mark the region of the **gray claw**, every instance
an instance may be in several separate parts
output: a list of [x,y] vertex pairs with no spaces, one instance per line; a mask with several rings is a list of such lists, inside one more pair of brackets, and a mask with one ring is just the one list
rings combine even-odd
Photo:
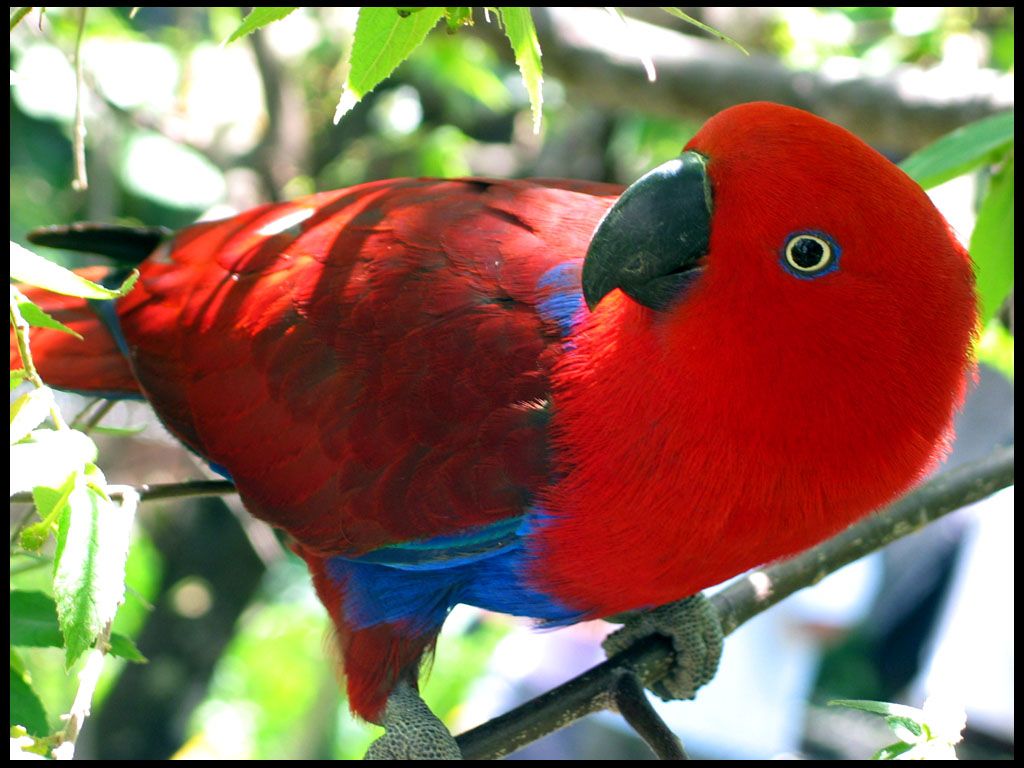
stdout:
[[714,678],[721,655],[723,637],[720,622],[715,608],[701,593],[688,598],[647,611],[638,612],[630,616],[623,627],[607,637],[603,644],[607,655],[612,656],[648,636],[658,634],[670,638],[676,653],[673,665],[666,677],[652,685],[650,689],[663,700],[693,699],[699,688]]

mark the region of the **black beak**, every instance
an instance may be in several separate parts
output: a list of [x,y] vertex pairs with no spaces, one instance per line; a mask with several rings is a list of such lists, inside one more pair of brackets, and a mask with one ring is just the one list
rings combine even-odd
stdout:
[[700,259],[706,254],[709,242],[712,198],[705,157],[693,151],[688,151],[649,172],[629,187],[599,223],[592,238],[583,266],[582,283],[584,298],[591,311],[613,288],[619,288],[639,303],[656,310],[665,310],[701,275]]

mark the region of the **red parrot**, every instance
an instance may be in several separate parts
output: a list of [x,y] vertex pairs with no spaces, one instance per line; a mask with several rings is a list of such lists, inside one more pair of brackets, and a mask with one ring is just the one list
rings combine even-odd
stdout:
[[[941,455],[962,393],[977,321],[970,259],[920,187],[889,161],[842,128],[797,109],[757,102],[727,109],[709,120],[679,155],[628,187],[565,180],[397,179],[326,192],[184,229],[163,242],[144,232],[122,249],[144,252],[138,286],[101,319],[81,300],[33,297],[85,336],[84,342],[42,328],[31,333],[38,368],[49,385],[116,396],[144,396],[174,435],[234,481],[249,511],[290,534],[336,627],[353,712],[376,721],[399,681],[415,682],[420,660],[457,602],[561,624],[665,604],[827,538],[914,485]],[[36,241],[113,253],[117,232],[63,229]]]

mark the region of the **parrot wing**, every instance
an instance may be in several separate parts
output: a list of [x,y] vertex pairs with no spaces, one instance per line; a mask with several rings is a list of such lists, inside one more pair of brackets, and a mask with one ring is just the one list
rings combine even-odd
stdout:
[[[522,514],[534,493],[549,480],[547,441],[549,374],[580,303],[579,268],[594,227],[620,191],[614,186],[576,182],[390,180],[258,208],[226,221],[200,224],[181,232],[143,264],[139,287],[120,304],[120,323],[142,389],[170,430],[233,479],[250,511],[289,532],[305,549],[323,554],[361,555],[386,546],[468,532],[471,549],[505,540],[507,526],[488,527]],[[454,556],[464,556],[465,546],[451,542]]]

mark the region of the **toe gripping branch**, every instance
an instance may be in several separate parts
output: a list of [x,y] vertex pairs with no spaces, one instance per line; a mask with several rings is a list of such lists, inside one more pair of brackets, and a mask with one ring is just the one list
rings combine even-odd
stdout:
[[686,700],[694,698],[698,689],[711,680],[717,671],[723,645],[723,633],[717,610],[701,593],[651,610],[632,613],[626,620],[624,626],[607,637],[602,645],[609,657],[619,654],[648,637],[660,636],[670,641],[674,652],[672,662],[666,674],[647,686],[663,700]]
[[662,699],[688,699],[716,673],[722,647],[722,630],[716,609],[702,594],[655,609],[631,614],[623,626],[603,642],[610,659],[581,676],[533,700],[530,712],[516,711],[517,726],[515,734],[502,727],[509,715],[501,716],[474,730],[474,738],[456,741],[410,685],[403,683],[391,694],[381,722],[387,732],[367,752],[366,759],[470,759],[503,757],[550,732],[550,705],[554,705],[569,715],[564,724],[590,713],[608,708],[617,710],[660,759],[688,759],[683,746],[647,700],[644,690],[645,683]]

